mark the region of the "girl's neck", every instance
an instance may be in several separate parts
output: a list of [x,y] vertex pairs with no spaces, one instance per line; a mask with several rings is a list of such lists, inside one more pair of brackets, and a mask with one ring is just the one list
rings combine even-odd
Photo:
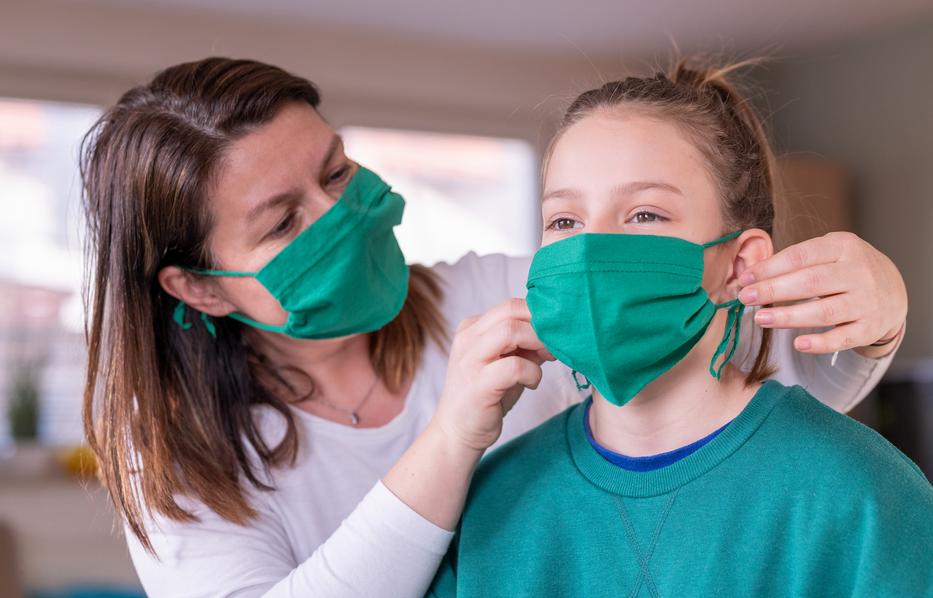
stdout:
[[713,379],[701,363],[690,363],[698,360],[691,354],[670,371],[647,386],[627,404],[621,408],[608,402],[595,391],[590,416],[590,426],[597,442],[612,451],[629,456],[643,456],[664,453],[687,445],[708,435],[733,419],[742,411],[757,391],[757,385],[746,387],[742,373],[731,366],[726,367],[720,380]]

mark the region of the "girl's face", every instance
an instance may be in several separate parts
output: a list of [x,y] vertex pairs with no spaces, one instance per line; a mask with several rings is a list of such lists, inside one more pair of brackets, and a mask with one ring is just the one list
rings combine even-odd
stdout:
[[[218,269],[258,271],[300,233],[314,222],[338,200],[358,167],[345,156],[342,140],[311,106],[300,103],[288,104],[270,121],[235,142],[226,152],[211,190],[210,205],[212,224],[209,245]],[[254,279],[222,277],[211,281],[225,301],[227,311],[238,311],[264,323],[283,324],[288,316],[271,294]]]
[[[699,151],[675,125],[631,111],[615,111],[611,114],[595,113],[585,117],[565,130],[554,146],[545,171],[542,207],[544,245],[581,233],[618,233],[675,236],[700,244],[716,239],[726,233],[720,210],[717,188]],[[704,285],[715,302],[726,300],[723,291],[717,292],[731,273],[731,259],[718,246],[705,251]]]

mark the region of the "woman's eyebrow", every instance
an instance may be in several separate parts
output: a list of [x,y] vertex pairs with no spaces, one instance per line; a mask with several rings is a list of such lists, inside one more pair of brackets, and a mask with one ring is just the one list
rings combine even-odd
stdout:
[[323,170],[332,159],[337,151],[343,144],[343,140],[340,134],[334,134],[330,140],[328,146],[320,165],[320,169]]
[[[249,221],[253,221],[264,212],[272,209],[284,204],[295,202],[301,198],[302,192],[297,189],[290,189],[269,197],[250,209],[246,216]],[[338,134],[334,134],[329,141],[327,149],[321,162],[320,170],[323,170],[332,159],[336,153],[343,145],[343,138]]]
[[287,191],[274,195],[264,200],[251,208],[247,213],[246,218],[248,222],[254,222],[262,213],[288,203],[292,203],[300,199],[302,195],[301,191],[297,189],[292,189]]

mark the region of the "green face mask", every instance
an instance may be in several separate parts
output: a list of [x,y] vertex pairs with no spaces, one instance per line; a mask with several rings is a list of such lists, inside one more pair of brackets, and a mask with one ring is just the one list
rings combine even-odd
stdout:
[[[288,313],[287,323],[280,326],[263,324],[237,312],[228,316],[265,331],[277,332],[301,339],[323,339],[375,331],[389,323],[400,311],[407,297],[409,271],[392,229],[401,222],[405,201],[374,173],[360,166],[337,202],[315,222],[302,232],[258,272],[188,269],[194,274],[216,276],[254,277],[273,295]],[[183,313],[176,312],[176,319],[184,328]]]
[[[621,234],[579,234],[541,248],[535,255],[529,272],[527,302],[532,316],[531,325],[547,349],[562,362],[587,378],[587,385],[577,381],[578,388],[588,388],[591,381],[608,401],[623,406],[648,384],[668,371],[690,351],[704,334],[718,309],[728,309],[728,319],[722,340],[710,363],[710,372],[717,380],[736,348],[743,305],[737,299],[721,304],[713,304],[701,284],[704,270],[704,249],[737,238],[740,230],[706,244],[698,245],[676,237]],[[717,359],[724,355],[726,359],[716,368]]]

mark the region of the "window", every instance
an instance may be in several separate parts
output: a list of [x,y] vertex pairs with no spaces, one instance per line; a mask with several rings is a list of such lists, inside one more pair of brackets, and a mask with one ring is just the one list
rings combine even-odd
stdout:
[[430,265],[439,261],[454,261],[471,250],[480,254],[501,253],[512,255],[530,255],[539,244],[539,211],[536,196],[537,159],[532,145],[522,140],[356,127],[348,127],[341,130],[349,156],[377,173],[407,199],[404,221],[395,231],[408,261]]
[[9,447],[12,440],[10,403],[30,393],[39,397],[38,439],[49,444],[78,443],[83,437],[80,415],[84,368],[83,316],[80,290],[83,271],[82,241],[83,221],[81,216],[78,153],[79,141],[101,113],[97,107],[23,100],[0,99],[0,284],[0,448]]

